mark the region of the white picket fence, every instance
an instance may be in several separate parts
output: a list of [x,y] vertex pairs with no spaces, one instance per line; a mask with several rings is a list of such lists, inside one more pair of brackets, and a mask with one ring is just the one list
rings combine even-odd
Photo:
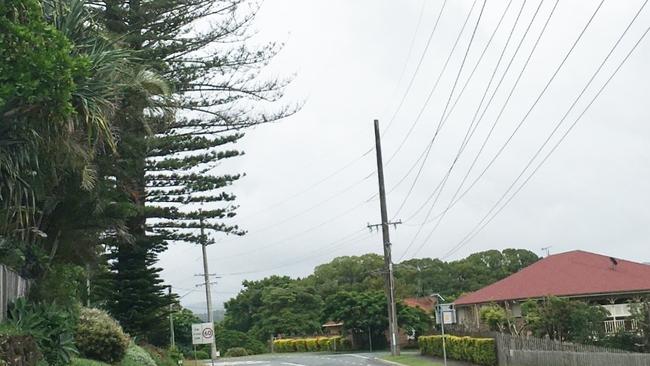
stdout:
[[4,321],[7,313],[7,306],[16,299],[22,297],[26,296],[29,288],[29,281],[21,277],[15,272],[0,263],[0,322]]

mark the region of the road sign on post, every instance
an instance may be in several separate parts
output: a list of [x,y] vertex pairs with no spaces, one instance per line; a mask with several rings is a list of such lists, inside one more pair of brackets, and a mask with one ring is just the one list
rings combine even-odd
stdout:
[[199,323],[197,324],[192,324],[192,344],[212,344],[214,339],[214,331],[212,323]]

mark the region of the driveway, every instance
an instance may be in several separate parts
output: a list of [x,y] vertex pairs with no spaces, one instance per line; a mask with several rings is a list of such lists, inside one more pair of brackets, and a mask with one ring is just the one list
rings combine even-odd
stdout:
[[[223,358],[214,362],[214,366],[244,366],[248,365],[257,366],[386,366],[387,364],[375,359],[387,354],[385,353],[360,353],[340,354],[318,353],[289,353],[287,354],[269,354],[254,356],[234,358]],[[207,361],[204,365],[211,365],[211,362]]]

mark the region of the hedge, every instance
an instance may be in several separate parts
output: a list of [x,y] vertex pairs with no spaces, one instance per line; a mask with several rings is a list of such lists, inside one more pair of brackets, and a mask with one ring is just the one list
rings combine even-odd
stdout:
[[278,339],[273,341],[274,351],[279,353],[294,352],[316,352],[321,351],[325,352],[349,350],[351,345],[349,340],[340,336],[335,336],[333,337],[321,337],[292,339]]
[[[471,362],[479,365],[490,366],[497,366],[496,347],[494,339],[488,338],[481,338],[461,337],[445,335],[447,357],[452,359]],[[442,340],[442,336],[436,335],[434,336],[421,336],[418,340],[419,347],[422,354],[443,357]]]

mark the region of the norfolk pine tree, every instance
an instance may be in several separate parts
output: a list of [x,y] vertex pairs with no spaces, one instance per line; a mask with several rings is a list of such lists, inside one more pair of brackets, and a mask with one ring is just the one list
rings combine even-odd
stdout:
[[225,1],[221,0],[103,0],[92,4],[110,32],[126,47],[136,52],[143,66],[156,72],[169,83],[173,91],[173,101],[167,105],[174,112],[164,111],[153,112],[140,102],[140,95],[134,93],[125,97],[115,123],[120,131],[119,158],[104,162],[108,175],[113,176],[121,192],[121,200],[129,212],[126,224],[129,236],[115,239],[111,246],[113,278],[109,306],[113,314],[130,333],[152,338],[164,324],[165,307],[172,300],[165,297],[158,269],[154,267],[160,253],[172,242],[200,243],[203,238],[196,234],[200,217],[205,218],[205,228],[222,233],[243,235],[244,231],[221,220],[235,216],[234,196],[222,190],[240,178],[240,174],[215,175],[214,167],[222,160],[240,155],[236,149],[224,149],[224,145],[234,143],[243,136],[239,131],[245,128],[279,120],[294,113],[298,107],[277,104],[289,80],[264,78],[260,72],[281,47],[274,43],[250,48],[251,37],[250,26],[259,6],[244,0]]

